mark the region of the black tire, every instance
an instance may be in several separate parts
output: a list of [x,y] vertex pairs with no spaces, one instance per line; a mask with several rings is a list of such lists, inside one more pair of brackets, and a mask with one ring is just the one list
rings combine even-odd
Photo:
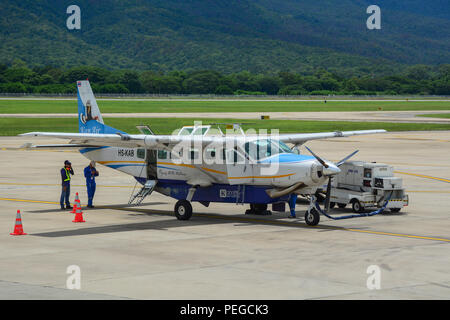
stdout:
[[178,220],[188,220],[191,218],[192,214],[192,206],[189,201],[185,200],[179,200],[176,204],[174,209],[175,215],[176,216]]
[[396,213],[400,212],[401,208],[390,208],[390,211],[394,213]]
[[257,211],[261,211],[259,212],[266,211],[268,207],[268,205],[267,204],[254,204],[254,209]]
[[346,204],[342,204],[340,203],[339,202],[338,207],[342,209],[346,207]]
[[329,207],[331,209],[333,209],[335,207],[336,203],[334,202],[330,202]]
[[364,211],[364,209],[359,201],[360,200],[354,199],[352,201],[352,208],[353,212],[358,213],[360,213]]
[[310,212],[306,211],[305,216],[305,221],[308,225],[313,226],[317,225],[319,223],[320,219],[320,215],[318,211],[314,208],[313,208],[309,211]]
[[267,204],[250,204],[250,210],[256,213],[257,212],[263,212],[267,210],[268,206]]

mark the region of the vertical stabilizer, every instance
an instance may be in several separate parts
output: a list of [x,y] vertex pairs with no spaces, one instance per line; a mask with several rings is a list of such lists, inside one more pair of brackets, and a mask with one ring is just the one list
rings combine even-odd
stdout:
[[101,114],[94,95],[88,80],[77,81],[78,101],[78,110],[79,132],[82,133],[95,133],[99,134],[104,133],[118,133],[116,132],[125,133],[121,131],[105,125]]

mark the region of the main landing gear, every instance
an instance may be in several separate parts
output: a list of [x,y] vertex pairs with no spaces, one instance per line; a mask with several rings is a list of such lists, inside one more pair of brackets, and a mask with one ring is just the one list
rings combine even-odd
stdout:
[[245,214],[264,215],[271,215],[271,211],[267,210],[268,207],[267,204],[250,204],[250,209],[248,210],[246,210]]

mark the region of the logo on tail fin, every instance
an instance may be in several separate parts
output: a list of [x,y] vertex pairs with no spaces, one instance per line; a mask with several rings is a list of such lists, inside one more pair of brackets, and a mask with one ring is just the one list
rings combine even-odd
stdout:
[[82,124],[86,124],[87,121],[93,120],[98,121],[99,117],[100,116],[93,116],[92,113],[92,106],[90,100],[87,100],[85,108],[85,112],[84,114],[80,114],[80,120],[84,123]]

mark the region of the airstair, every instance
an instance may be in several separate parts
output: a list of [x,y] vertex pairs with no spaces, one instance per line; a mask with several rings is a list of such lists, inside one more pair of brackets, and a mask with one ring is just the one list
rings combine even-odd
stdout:
[[157,180],[147,180],[143,187],[135,194],[133,195],[128,203],[130,205],[139,205],[144,199],[146,197],[152,193],[157,183]]

